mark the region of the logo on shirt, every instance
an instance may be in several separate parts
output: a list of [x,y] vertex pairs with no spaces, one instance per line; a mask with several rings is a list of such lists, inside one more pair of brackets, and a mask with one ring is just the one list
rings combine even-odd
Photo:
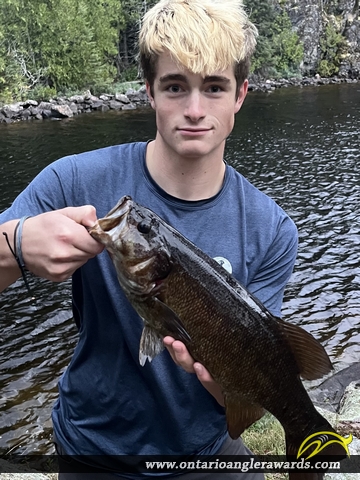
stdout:
[[231,274],[232,272],[232,266],[228,259],[227,259],[223,257],[214,257],[214,261],[215,260],[226,270]]

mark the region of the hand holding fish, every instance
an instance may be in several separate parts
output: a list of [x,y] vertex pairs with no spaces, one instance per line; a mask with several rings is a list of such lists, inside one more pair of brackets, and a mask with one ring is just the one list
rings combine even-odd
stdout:
[[220,385],[216,383],[206,368],[200,362],[195,362],[189,353],[185,345],[181,342],[167,335],[163,340],[165,347],[166,347],[175,363],[184,369],[187,373],[195,373],[199,381],[204,387],[217,401],[222,406],[224,406],[224,398],[221,387]]
[[93,206],[88,205],[79,207],[69,207],[28,218],[23,226],[22,245],[22,252],[26,268],[34,274],[52,281],[59,282],[68,278],[82,265],[102,251],[103,247],[89,235],[85,227],[92,227],[96,220],[96,212]]

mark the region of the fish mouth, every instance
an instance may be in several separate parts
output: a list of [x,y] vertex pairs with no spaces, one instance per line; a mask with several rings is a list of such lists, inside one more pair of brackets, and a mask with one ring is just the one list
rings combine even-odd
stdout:
[[133,202],[130,196],[123,196],[119,201],[114,208],[110,210],[106,216],[100,219],[98,219],[94,226],[89,230],[90,235],[94,238],[101,243],[105,244],[107,237],[108,232],[109,232],[115,228],[122,232],[125,227],[126,229],[127,221],[127,217],[130,212],[133,205]]

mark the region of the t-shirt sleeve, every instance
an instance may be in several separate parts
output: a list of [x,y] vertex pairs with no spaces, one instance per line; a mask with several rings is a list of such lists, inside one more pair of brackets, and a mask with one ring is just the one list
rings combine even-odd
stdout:
[[277,233],[269,247],[261,265],[246,288],[259,299],[274,316],[281,317],[281,309],[285,287],[291,276],[296,260],[298,244],[298,236],[297,229],[294,223],[288,216],[284,216],[281,221],[277,230]]

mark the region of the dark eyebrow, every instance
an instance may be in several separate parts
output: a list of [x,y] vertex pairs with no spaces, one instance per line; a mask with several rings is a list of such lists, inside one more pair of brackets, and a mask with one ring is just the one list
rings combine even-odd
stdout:
[[186,76],[181,74],[168,74],[161,77],[160,77],[159,81],[160,83],[164,83],[170,81],[176,81],[187,82]]
[[[187,83],[187,79],[185,75],[179,74],[168,74],[161,77],[160,76],[159,82],[161,83],[165,83],[169,81],[178,81]],[[206,76],[204,79],[204,83],[218,83],[227,84],[227,85],[231,83],[229,78],[219,75],[214,75],[210,76]]]
[[222,76],[214,75],[212,76],[206,76],[204,79],[204,83],[218,83],[229,84],[231,83],[229,78]]

